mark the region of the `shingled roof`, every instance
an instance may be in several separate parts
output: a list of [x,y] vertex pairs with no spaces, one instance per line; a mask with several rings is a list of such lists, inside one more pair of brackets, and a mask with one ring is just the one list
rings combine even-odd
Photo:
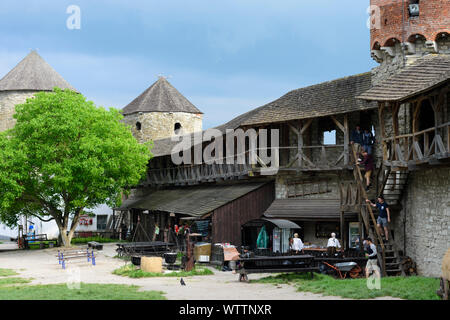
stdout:
[[293,120],[311,118],[362,110],[376,108],[375,104],[370,103],[356,99],[355,97],[371,88],[371,72],[361,74],[355,75],[310,86],[291,91],[278,99],[262,107],[250,117],[243,122],[242,125],[252,125],[277,122],[281,122]]
[[123,108],[122,113],[125,115],[132,114],[138,112],[180,112],[200,114],[203,113],[198,109],[189,101],[163,77],[159,77],[159,79],[134,100],[125,107]]
[[35,51],[31,51],[22,61],[0,80],[0,91],[32,90],[33,91],[52,91],[55,86],[63,89],[69,89],[76,92],[78,91],[74,88],[65,80]]
[[[261,107],[255,109],[238,116],[237,117],[222,125],[213,128],[222,132],[222,134],[225,134],[227,129],[233,130],[238,128],[248,119],[261,109]],[[165,138],[163,139],[155,140],[152,150],[152,153],[154,157],[170,155],[173,148],[178,142],[174,142],[169,138]],[[189,133],[184,136],[190,137],[193,145],[194,143],[194,135],[191,133]],[[205,132],[206,130],[201,131]]]
[[437,55],[431,54],[418,59],[411,65],[394,75],[384,80],[369,90],[358,96],[359,99],[381,101],[400,101],[404,100],[428,90],[450,79],[450,55]]
[[[245,125],[249,125],[315,117],[368,109],[377,108],[376,103],[369,103],[356,99],[355,96],[370,88],[371,82],[371,73],[364,73],[300,89],[292,91],[275,101],[257,108],[238,116],[226,123],[214,128],[220,130],[224,135],[227,129],[233,130]],[[155,140],[153,145],[152,152],[155,157],[170,155],[173,148],[178,142],[171,142],[171,138],[164,138],[166,139]],[[194,141],[193,133],[188,135]]]
[[160,190],[152,193],[138,201],[129,202],[128,206],[122,206],[120,209],[134,208],[146,210],[153,210],[178,213],[196,217],[200,217],[211,212],[220,207],[257,189],[263,186],[266,183],[239,183],[241,184],[221,185],[215,185],[197,186]]

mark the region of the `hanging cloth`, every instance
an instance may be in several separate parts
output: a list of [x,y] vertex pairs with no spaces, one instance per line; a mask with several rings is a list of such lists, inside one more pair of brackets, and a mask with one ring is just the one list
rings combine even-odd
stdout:
[[265,226],[263,226],[257,238],[257,248],[267,248],[269,239],[268,238],[268,237]]

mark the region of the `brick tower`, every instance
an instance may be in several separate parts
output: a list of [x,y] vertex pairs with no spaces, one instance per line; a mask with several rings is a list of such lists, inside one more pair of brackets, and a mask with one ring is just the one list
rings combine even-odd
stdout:
[[372,58],[381,65],[375,69],[373,81],[376,82],[388,76],[426,54],[450,54],[450,0],[370,0],[370,16],[371,37],[370,41]]

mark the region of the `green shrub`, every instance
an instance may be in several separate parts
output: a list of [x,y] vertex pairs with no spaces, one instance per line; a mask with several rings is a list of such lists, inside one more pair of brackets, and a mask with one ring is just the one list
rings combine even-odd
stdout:
[[112,273],[116,275],[125,276],[132,278],[155,277],[184,277],[193,276],[212,275],[214,274],[210,269],[206,268],[196,268],[190,271],[184,271],[164,273],[158,273],[144,272],[139,268],[131,264],[128,264],[115,270]]

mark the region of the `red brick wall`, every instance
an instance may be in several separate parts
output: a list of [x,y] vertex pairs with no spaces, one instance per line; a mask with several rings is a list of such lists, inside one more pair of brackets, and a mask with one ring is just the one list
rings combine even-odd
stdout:
[[[422,0],[419,2],[420,10],[420,17],[409,17],[408,6],[411,0],[371,0],[371,48],[373,49],[377,42],[382,46],[392,46],[390,39],[394,38],[401,42],[408,41],[408,37],[418,34],[423,35],[428,40],[435,41],[438,35],[443,32],[450,33],[450,0]],[[404,5],[404,10],[402,10],[402,2]]]

